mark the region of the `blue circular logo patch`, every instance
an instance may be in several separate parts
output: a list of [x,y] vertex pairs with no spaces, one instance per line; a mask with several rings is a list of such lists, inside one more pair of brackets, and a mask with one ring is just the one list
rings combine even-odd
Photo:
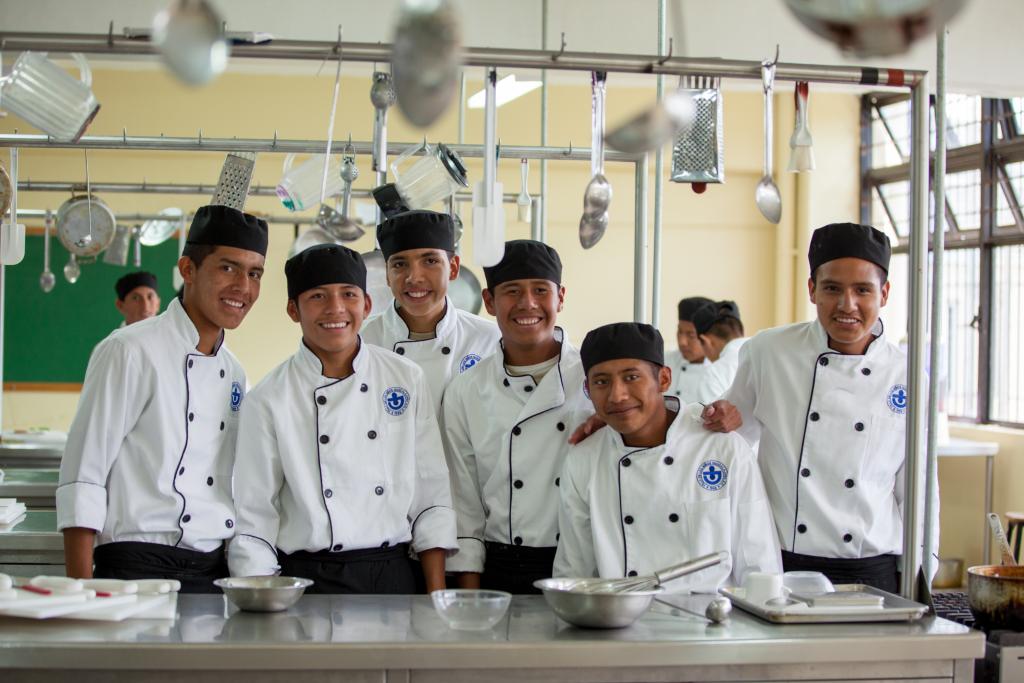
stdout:
[[383,395],[383,400],[385,409],[389,414],[397,416],[403,414],[408,406],[410,398],[410,393],[401,387],[391,387],[386,389]]
[[244,396],[244,392],[240,383],[234,380],[231,387],[230,402],[232,412],[238,412]]
[[726,485],[728,474],[727,468],[722,462],[715,460],[709,460],[704,462],[698,467],[697,474],[697,480],[700,486],[708,490],[715,491],[722,489]]
[[905,414],[909,401],[905,385],[900,384],[896,384],[889,390],[887,398],[887,405],[895,414]]
[[461,360],[459,368],[460,373],[464,372],[477,364],[482,359],[479,355],[472,353],[468,354]]

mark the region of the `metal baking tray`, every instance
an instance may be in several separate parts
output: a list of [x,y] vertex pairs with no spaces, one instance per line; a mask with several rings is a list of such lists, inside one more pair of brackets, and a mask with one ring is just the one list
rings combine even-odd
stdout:
[[719,592],[732,600],[736,606],[769,622],[783,624],[812,623],[884,622],[891,621],[914,621],[920,619],[929,612],[928,606],[879,589],[861,584],[838,584],[833,587],[839,592],[863,592],[883,597],[884,602],[882,607],[818,607],[808,606],[804,608],[794,607],[799,601],[790,599],[785,605],[769,606],[751,602],[745,599],[745,591],[741,588],[721,588]]

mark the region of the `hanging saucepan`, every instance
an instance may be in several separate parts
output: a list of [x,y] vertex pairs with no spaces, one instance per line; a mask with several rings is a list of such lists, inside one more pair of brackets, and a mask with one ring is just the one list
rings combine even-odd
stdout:
[[468,268],[462,267],[456,280],[450,283],[448,293],[456,308],[474,314],[478,314],[482,306],[482,292],[479,280]]
[[971,610],[980,625],[986,628],[1009,629],[1017,631],[1024,630],[1024,566],[1017,565],[1009,547],[997,515],[991,514],[989,519],[994,528],[1004,559],[1004,564],[976,566],[968,568],[968,595]]
[[77,257],[94,257],[109,246],[115,235],[116,221],[113,212],[102,200],[94,196],[75,196],[63,203],[57,212],[56,225],[58,239],[69,252]]

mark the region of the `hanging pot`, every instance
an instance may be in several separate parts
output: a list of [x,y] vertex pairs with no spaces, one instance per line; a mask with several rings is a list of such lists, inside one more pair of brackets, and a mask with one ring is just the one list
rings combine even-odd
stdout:
[[68,251],[78,257],[94,257],[109,246],[114,237],[116,228],[116,219],[111,209],[100,198],[90,195],[73,197],[62,204],[57,213],[56,223],[58,239]]

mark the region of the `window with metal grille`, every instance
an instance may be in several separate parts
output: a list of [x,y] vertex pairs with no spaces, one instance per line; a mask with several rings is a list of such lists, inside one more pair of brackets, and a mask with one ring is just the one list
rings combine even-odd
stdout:
[[[943,356],[936,362],[946,408],[952,417],[980,422],[995,422],[1024,427],[1024,362],[1019,359],[1024,337],[1024,224],[1021,200],[1024,196],[1024,98],[994,99],[962,95],[946,96],[948,148],[944,214],[947,245],[944,274],[945,328]],[[907,245],[909,234],[910,200],[909,170],[910,110],[906,96],[879,93],[862,98],[862,156],[861,221],[873,224],[893,239],[892,292],[883,318],[892,339],[905,339],[907,326]],[[932,145],[934,149],[934,119],[932,115]]]

